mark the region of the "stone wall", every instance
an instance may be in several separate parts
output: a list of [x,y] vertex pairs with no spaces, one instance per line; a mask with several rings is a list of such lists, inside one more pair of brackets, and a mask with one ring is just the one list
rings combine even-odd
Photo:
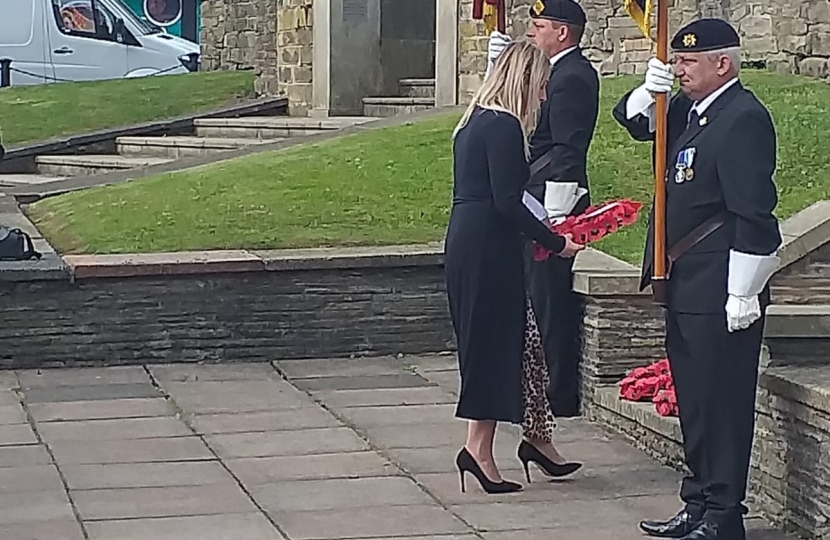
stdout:
[[279,93],[288,97],[290,115],[305,116],[312,107],[312,94],[313,36],[313,0],[277,0],[277,23],[278,71]]
[[614,384],[625,376],[628,371],[637,367],[649,364],[665,357],[664,338],[664,321],[662,309],[653,304],[651,297],[646,295],[604,295],[596,291],[593,295],[583,295],[583,311],[582,350],[580,367],[583,410],[590,409],[597,391],[601,387]]
[[761,389],[758,396],[756,426],[751,469],[750,492],[751,500],[764,514],[774,524],[803,538],[821,540],[830,537],[830,365],[808,367],[786,367],[769,369],[761,375]]
[[257,72],[256,89],[258,94],[277,95],[276,67],[277,63],[276,35],[277,25],[276,18],[277,0],[237,0],[230,2],[223,0],[203,0],[201,9],[202,17],[201,45],[203,70],[233,70],[252,69]]
[[303,358],[447,351],[453,347],[452,328],[448,321],[443,269],[438,254],[416,255],[400,262],[402,251],[363,256],[340,257],[325,250],[317,256],[295,257],[267,253],[219,252],[205,258],[205,254],[66,257],[75,278],[9,281],[15,274],[0,273],[0,369],[94,365],[118,365],[164,362],[199,362],[268,361],[281,358]]
[[[674,0],[669,3],[670,35],[686,23],[703,16],[725,18],[734,24],[742,35],[745,61],[764,61],[769,68],[781,72],[803,74],[823,78],[830,77],[830,0],[810,0],[792,3],[781,0],[751,0],[744,2],[732,2],[728,0]],[[582,0],[589,22],[582,44],[586,55],[603,75],[640,74],[644,72],[646,62],[651,55],[652,42],[646,39],[624,10],[622,0]],[[463,102],[476,90],[486,70],[486,36],[481,22],[472,20],[472,0],[461,0],[462,6],[459,28],[460,41],[459,74],[459,98]],[[506,0],[510,7],[508,33],[513,36],[524,35],[529,19],[529,7],[534,0]],[[656,13],[652,26],[656,26]]]

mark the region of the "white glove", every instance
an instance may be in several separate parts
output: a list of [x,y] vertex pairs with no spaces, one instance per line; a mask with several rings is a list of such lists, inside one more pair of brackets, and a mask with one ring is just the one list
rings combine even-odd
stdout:
[[757,295],[749,297],[743,297],[729,294],[725,307],[728,331],[733,332],[746,329],[759,319],[761,315],[759,300]]
[[652,58],[649,62],[645,76],[645,81],[644,85],[645,89],[652,93],[671,93],[674,79],[674,75],[671,66],[665,64],[656,58]]
[[654,105],[655,101],[654,95],[658,93],[671,93],[674,75],[671,67],[663,63],[658,58],[652,58],[648,63],[644,84],[638,87],[630,94],[626,104],[626,118],[631,119],[640,114],[645,115],[649,120],[649,128],[651,132],[655,132],[656,126]]
[[505,48],[512,42],[512,38],[510,36],[501,33],[497,31],[493,31],[490,36],[488,43],[488,64],[492,65]]
[[559,182],[547,181],[545,186],[544,199],[544,206],[548,216],[551,218],[557,218],[566,216],[571,212],[578,202],[588,191],[580,187],[577,182]]
[[775,254],[763,256],[742,253],[731,249],[729,261],[729,270],[727,290],[728,296],[725,308],[728,332],[746,329],[761,317],[761,311],[758,296],[780,264],[780,258]]

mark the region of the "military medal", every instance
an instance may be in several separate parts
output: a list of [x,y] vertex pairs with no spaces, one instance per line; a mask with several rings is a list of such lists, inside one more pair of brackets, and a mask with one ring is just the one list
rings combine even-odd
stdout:
[[675,182],[679,184],[692,179],[694,175],[694,172],[692,166],[696,149],[694,148],[689,148],[679,151],[675,165],[676,171],[675,178]]

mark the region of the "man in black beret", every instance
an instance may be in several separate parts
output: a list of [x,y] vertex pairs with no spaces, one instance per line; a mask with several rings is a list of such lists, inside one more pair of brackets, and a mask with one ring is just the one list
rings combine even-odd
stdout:
[[[549,217],[554,220],[582,213],[591,204],[587,174],[587,153],[594,134],[599,109],[599,79],[597,71],[584,56],[579,46],[586,26],[586,14],[575,0],[537,0],[530,8],[530,25],[526,33],[550,58],[552,68],[547,87],[546,100],[541,107],[539,124],[531,139],[531,179],[526,189],[546,208]],[[531,246],[528,242],[526,253],[528,287],[542,338],[551,382],[548,395],[555,416],[573,416],[579,414],[578,379],[579,345],[578,341],[580,316],[578,300],[572,289],[574,259],[553,257],[539,263],[533,260]],[[494,31],[489,42],[489,59],[490,65],[512,38]]]
[[[639,527],[651,536],[700,540],[743,540],[745,536],[743,514],[754,427],[755,395],[766,308],[770,301],[768,281],[780,262],[776,254],[782,240],[776,216],[777,193],[773,178],[776,165],[776,133],[768,110],[739,82],[740,40],[735,30],[722,19],[700,19],[684,27],[672,38],[673,69],[654,58],[649,63],[644,84],[623,96],[612,115],[638,141],[653,140],[656,93],[671,93],[673,78],[679,79],[680,91],[669,99],[667,132],[666,181],[666,243],[669,261],[666,309],[666,348],[676,389],[686,462],[690,473],[684,479],[679,493],[686,507],[669,521],[643,521]],[[642,273],[642,290],[650,283],[653,259],[653,226],[650,220]]]

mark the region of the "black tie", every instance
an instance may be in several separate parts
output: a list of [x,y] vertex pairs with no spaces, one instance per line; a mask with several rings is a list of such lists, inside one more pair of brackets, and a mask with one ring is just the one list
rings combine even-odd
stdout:
[[689,121],[687,125],[687,128],[694,126],[699,125],[700,119],[700,117],[696,109],[693,108],[690,113],[689,117]]

